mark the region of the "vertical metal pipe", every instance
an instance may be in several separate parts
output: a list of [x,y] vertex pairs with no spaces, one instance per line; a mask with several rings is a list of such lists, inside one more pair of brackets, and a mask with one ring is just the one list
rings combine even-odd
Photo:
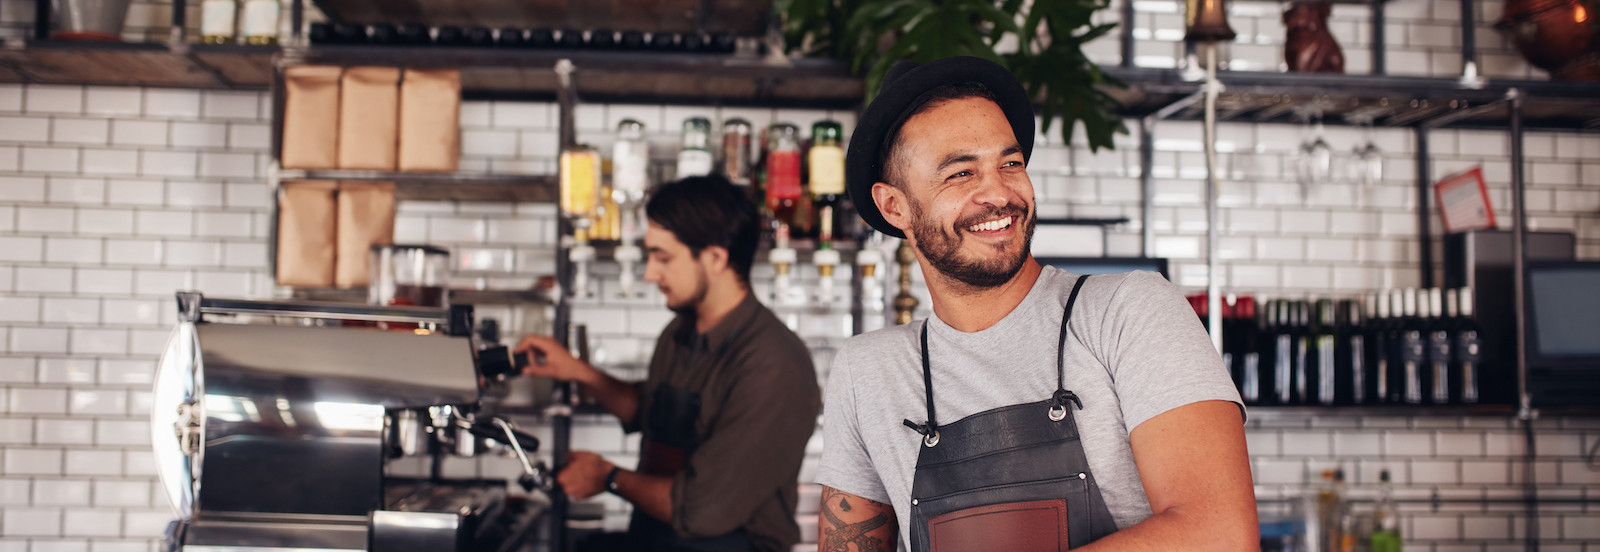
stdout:
[[34,41],[46,41],[50,39],[52,4],[51,0],[36,0],[35,5],[34,36]]
[[1511,200],[1513,208],[1512,227],[1513,281],[1517,382],[1519,407],[1518,416],[1523,424],[1526,443],[1524,462],[1525,549],[1534,552],[1539,551],[1540,529],[1538,509],[1538,491],[1535,481],[1534,461],[1536,454],[1533,424],[1535,416],[1528,387],[1528,376],[1526,360],[1526,288],[1525,273],[1527,260],[1526,235],[1524,131],[1523,126],[1523,97],[1520,89],[1512,88],[1506,92],[1509,105],[1511,157]]
[[1371,73],[1377,75],[1386,75],[1386,0],[1375,0],[1370,3],[1372,27],[1372,57],[1371,62],[1372,66]]
[[[572,225],[558,208],[558,246],[556,252],[556,269],[558,288],[555,298],[553,336],[559,343],[570,343],[571,306],[570,295],[574,282],[574,267],[570,260]],[[551,408],[552,440],[552,467],[555,474],[564,468],[571,441],[571,410],[569,402],[575,393],[571,383],[556,386],[556,400]],[[576,94],[572,77],[575,68],[569,59],[558,60],[554,69],[558,79],[559,140],[562,150],[576,145],[574,112],[576,105]],[[567,534],[568,502],[564,491],[557,489],[551,496],[549,519],[550,551],[563,552],[568,549]],[[556,198],[564,196],[559,188],[565,184],[558,170]]]
[[1121,41],[1121,67],[1130,68],[1134,67],[1135,48],[1134,29],[1134,20],[1136,16],[1132,0],[1122,0],[1121,19],[1122,30]]
[[169,38],[169,45],[173,47],[181,47],[187,44],[187,27],[186,23],[187,15],[187,1],[183,0],[174,0],[172,3],[172,26]]
[[291,4],[291,43],[295,46],[305,46],[306,44],[301,40],[304,35],[304,0],[293,0]]
[[1140,119],[1139,128],[1140,147],[1139,154],[1141,173],[1141,209],[1142,255],[1148,257],[1153,256],[1155,248],[1155,234],[1152,222],[1155,216],[1153,204],[1154,188],[1152,169],[1154,161],[1153,132],[1156,120],[1152,115]]
[[1434,283],[1433,244],[1431,225],[1431,172],[1428,133],[1428,127],[1421,125],[1413,127],[1416,155],[1415,162],[1417,180],[1416,184],[1417,204],[1417,227],[1419,247],[1420,280],[1422,288],[1432,288]]
[[1206,174],[1207,230],[1207,281],[1208,325],[1213,344],[1220,353],[1222,347],[1221,302],[1218,253],[1220,244],[1216,150],[1217,98],[1220,92],[1221,84],[1216,77],[1217,65],[1217,44],[1210,43],[1204,45],[1207,60],[1206,73],[1204,139]]
[[1520,89],[1512,88],[1506,93],[1510,103],[1511,181],[1511,199],[1513,207],[1512,229],[1513,235],[1513,289],[1514,293],[1517,353],[1516,361],[1518,380],[1519,404],[1524,411],[1532,408],[1527,383],[1526,347],[1525,273],[1527,260],[1526,241],[1525,174],[1523,115],[1523,97]]
[[1476,44],[1475,0],[1460,0],[1461,10],[1461,34],[1463,65],[1462,77],[1464,81],[1475,81],[1479,80],[1478,59]]

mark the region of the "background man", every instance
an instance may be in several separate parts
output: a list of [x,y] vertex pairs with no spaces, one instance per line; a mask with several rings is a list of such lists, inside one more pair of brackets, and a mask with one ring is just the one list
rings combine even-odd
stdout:
[[1030,97],[1010,73],[995,63],[975,58],[948,58],[921,65],[901,61],[887,76],[882,91],[862,115],[848,149],[847,187],[864,220],[880,231],[911,240],[931,296],[932,318],[852,338],[837,355],[826,390],[825,446],[817,483],[824,485],[819,550],[891,550],[897,537],[912,551],[989,550],[1255,550],[1259,537],[1239,397],[1197,318],[1175,288],[1156,274],[1144,272],[1083,278],[1035,262],[1029,251],[1035,220],[1034,190],[1025,168],[1035,134]]
[[730,551],[790,549],[800,538],[795,517],[799,468],[821,404],[811,357],[803,342],[751,294],[748,280],[759,238],[757,212],[745,192],[722,179],[701,177],[665,184],[654,190],[646,205],[646,281],[656,284],[677,316],[659,336],[645,382],[622,382],[576,359],[550,337],[526,336],[516,350],[542,352],[547,362],[527,367],[525,374],[578,382],[629,430],[643,432],[638,469],[625,470],[590,452],[574,451],[557,479],[568,494],[580,500],[608,490],[630,501],[635,508],[627,535],[609,535],[588,544],[589,549]]

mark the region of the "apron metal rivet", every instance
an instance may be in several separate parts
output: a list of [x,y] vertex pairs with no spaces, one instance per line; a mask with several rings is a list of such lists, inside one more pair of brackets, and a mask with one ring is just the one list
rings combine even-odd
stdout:
[[1051,420],[1059,422],[1065,418],[1067,413],[1065,407],[1057,405],[1050,408],[1048,415]]
[[932,431],[929,435],[925,436],[924,441],[925,446],[930,447],[935,447],[939,443],[940,437],[938,431]]
[[919,504],[919,500],[914,498],[911,502],[912,505],[915,506]]
[[1082,479],[1086,479],[1086,473],[1082,472],[1081,471],[1078,475],[1079,478]]

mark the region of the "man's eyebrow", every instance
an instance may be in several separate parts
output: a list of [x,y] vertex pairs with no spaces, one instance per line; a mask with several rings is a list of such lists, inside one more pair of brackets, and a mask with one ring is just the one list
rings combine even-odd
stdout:
[[1001,152],[1001,157],[1005,157],[1013,155],[1022,153],[1022,148],[1019,144],[1014,143],[1008,147]]
[[947,168],[952,165],[960,163],[976,161],[977,155],[970,153],[952,153],[944,158],[936,167],[935,172],[942,172]]

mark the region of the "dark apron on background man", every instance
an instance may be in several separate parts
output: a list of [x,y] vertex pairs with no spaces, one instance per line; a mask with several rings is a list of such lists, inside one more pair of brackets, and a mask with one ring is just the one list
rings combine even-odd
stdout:
[[[701,393],[683,390],[671,385],[664,378],[654,391],[642,429],[639,473],[658,476],[673,477],[686,468],[688,459],[699,444],[697,425],[701,410]],[[755,550],[743,528],[721,536],[689,539],[678,536],[671,525],[635,509],[630,520],[628,535],[637,550],[684,552],[745,552]],[[739,332],[735,331],[714,354],[725,355],[728,344],[736,341]],[[709,354],[702,341],[697,342],[695,356]],[[702,339],[702,336],[691,334],[690,339]]]
[[911,552],[953,552],[983,550],[1014,552],[1060,551],[1082,546],[1118,530],[1091,473],[1072,411],[1082,408],[1080,399],[1064,386],[1064,351],[1072,309],[1086,276],[1080,276],[1069,295],[1062,321],[1057,356],[1058,388],[1049,400],[1006,406],[981,412],[943,426],[936,423],[925,321],[920,338],[928,420],[926,424],[905,423],[923,435],[914,477],[911,504]]

